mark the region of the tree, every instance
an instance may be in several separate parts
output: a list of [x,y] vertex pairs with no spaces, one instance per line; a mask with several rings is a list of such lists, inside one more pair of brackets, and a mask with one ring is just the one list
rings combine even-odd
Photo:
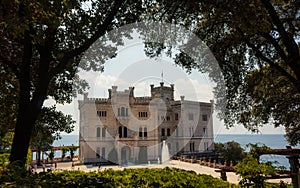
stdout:
[[68,147],[70,152],[71,161],[73,161],[73,160],[75,153],[75,151],[79,148],[76,146],[70,146]]
[[268,176],[272,176],[276,174],[276,168],[272,166],[272,162],[260,163],[259,158],[259,154],[256,152],[259,150],[264,150],[271,149],[264,145],[260,147],[256,144],[252,144],[251,147],[250,151],[244,159],[239,163],[235,166],[236,174],[240,175],[246,183],[250,183],[253,182],[255,187],[259,188],[264,187],[265,181]]
[[[225,80],[225,90],[215,91],[217,100],[217,109],[223,110],[219,115],[224,121],[226,126],[230,127],[240,123],[250,130],[257,132],[259,127],[264,125],[268,122],[275,120],[275,126],[279,125],[284,125],[292,144],[300,143],[300,139],[299,135],[294,135],[299,126],[299,121],[290,119],[299,118],[299,105],[295,105],[294,99],[299,100],[300,86],[300,57],[299,48],[300,26],[300,16],[299,14],[300,2],[295,0],[288,1],[262,0],[230,1],[169,1],[161,0],[156,3],[156,8],[150,9],[153,16],[149,17],[156,20],[165,20],[173,23],[180,24],[188,28],[207,44],[217,60]],[[188,70],[195,68],[203,72],[213,71],[207,68],[209,64],[204,65],[200,62],[194,59],[188,58],[185,53],[179,52],[175,57],[175,61]],[[291,97],[291,99],[276,97],[277,92],[266,92],[262,95],[253,95],[253,91],[266,89],[266,87],[277,89]],[[266,108],[260,108],[260,113],[266,115],[263,119],[259,114],[255,106],[262,106],[260,103],[266,98],[269,100],[262,103],[265,104],[272,103]],[[166,49],[168,54],[170,44],[163,44],[163,47],[158,48],[151,46],[152,51],[161,53],[161,50]],[[288,110],[292,109],[292,113],[288,115],[289,120],[279,115],[280,110],[283,114]],[[280,88],[274,87],[273,82],[265,82],[267,80],[272,81],[276,80],[280,77],[280,81],[275,85]],[[265,68],[273,70],[266,75],[262,74]],[[219,81],[215,74],[210,74],[213,80]],[[255,87],[250,81],[254,79],[257,79]],[[226,92],[226,99],[219,93]],[[186,46],[194,44],[191,39]],[[250,84],[253,90],[249,89]],[[250,76],[253,78],[245,79]],[[253,72],[262,72],[256,74]],[[226,101],[226,105],[222,106]]]
[[65,157],[68,150],[69,149],[65,146],[64,146],[61,148],[62,152],[62,158],[61,156],[62,160],[63,161]]
[[[10,158],[10,162],[19,161],[25,161],[32,131],[40,113],[45,99],[51,97],[59,103],[70,102],[73,94],[72,85],[80,92],[88,85],[76,76],[79,61],[83,58],[83,54],[99,37],[104,36],[110,30],[118,27],[138,20],[140,13],[143,9],[141,3],[143,2],[127,1],[91,1],[87,2],[82,0],[75,1],[71,0],[61,1],[11,1],[5,0],[0,2],[0,48],[1,46],[0,58],[1,70],[11,76],[14,82],[10,82],[10,79],[4,79],[17,88],[17,116],[14,132],[14,136]],[[89,54],[94,58],[86,59],[80,68],[87,70],[93,70],[98,71],[103,69],[102,64],[108,58],[114,57],[116,48],[114,44],[122,44],[122,40],[115,40],[93,54]],[[128,35],[125,33],[119,33],[119,35]],[[109,37],[114,38],[114,36],[106,36],[107,40]],[[98,54],[97,58],[94,54]]]
[[49,150],[52,146],[54,140],[57,140],[61,138],[60,133],[62,132],[69,133],[73,131],[75,121],[73,121],[70,115],[65,115],[61,112],[60,111],[56,111],[55,106],[51,106],[53,107],[43,107],[43,108],[35,125],[30,144],[31,148],[33,148],[37,149],[38,154],[37,163],[40,164],[40,155],[42,151],[44,151]]
[[11,146],[13,137],[13,133],[11,132],[7,132],[4,136],[0,137],[0,153],[9,153],[10,151]]
[[[275,127],[284,126],[286,131],[286,135],[287,139],[291,145],[297,145],[299,142],[300,136],[299,132],[300,128],[299,120],[300,116],[298,114],[300,113],[299,109],[300,101],[299,94],[295,87],[293,87],[292,83],[274,69],[269,66],[266,66],[254,71],[248,75],[245,79],[248,84],[244,91],[250,96],[253,101],[251,109],[245,110],[241,114],[241,122],[249,127],[259,124],[265,124],[271,122]],[[274,79],[275,76],[278,79]]]
[[241,147],[239,143],[232,141],[225,143],[216,143],[214,144],[215,148],[215,152],[219,153],[221,155],[228,165],[232,162],[234,165],[241,161],[246,155],[243,148]]
[[48,155],[49,158],[52,163],[55,155],[55,154],[53,150],[54,149],[51,149],[49,154]]
[[0,109],[1,107],[0,116],[0,138],[3,138],[7,136],[7,134],[11,134],[13,131],[15,123],[16,116],[15,116],[17,97],[17,90],[15,86],[10,83],[15,82],[14,75],[10,74],[5,71],[4,67],[0,67],[0,84],[1,86],[0,91],[1,89],[0,96]]

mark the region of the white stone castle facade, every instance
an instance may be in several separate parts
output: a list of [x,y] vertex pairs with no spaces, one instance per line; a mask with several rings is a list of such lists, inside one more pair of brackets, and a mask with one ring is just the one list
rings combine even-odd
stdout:
[[212,119],[213,109],[213,101],[207,102],[188,101],[182,96],[180,100],[174,100],[174,85],[166,86],[161,82],[159,86],[150,85],[151,89],[151,96],[147,97],[134,97],[134,87],[129,87],[129,89],[124,91],[117,91],[117,85],[108,90],[109,94],[108,98],[88,98],[88,94],[84,94],[84,99],[79,101],[80,119],[79,158],[81,162],[96,162],[109,160],[116,163],[124,162],[135,163],[147,163],[150,161],[159,161],[161,158],[161,148],[163,139],[167,143],[169,150],[171,156],[181,153],[186,153],[201,152],[213,149],[213,123]]

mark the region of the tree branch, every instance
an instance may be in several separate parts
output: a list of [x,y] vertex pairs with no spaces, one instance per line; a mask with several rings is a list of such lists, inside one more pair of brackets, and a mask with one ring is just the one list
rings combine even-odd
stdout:
[[273,67],[277,70],[284,76],[286,76],[297,88],[298,86],[298,82],[296,78],[295,78],[290,74],[283,68],[277,64],[272,61],[272,60],[268,58],[264,55],[263,54],[257,47],[244,37],[243,36],[243,41],[255,52],[257,57],[258,57],[269,64],[269,65]]
[[271,17],[271,18],[273,21],[283,39],[283,42],[289,54],[294,56],[295,54],[298,58],[299,56],[299,51],[298,46],[295,42],[289,35],[286,31],[276,11],[273,6],[269,0],[261,0],[262,2],[262,3],[267,10]]
[[284,51],[278,43],[271,35],[267,33],[263,33],[262,36],[270,42],[274,47],[278,53],[284,61],[287,61],[287,56]]
[[70,60],[76,56],[84,52],[99,38],[103,35],[104,35],[107,30],[108,26],[110,25],[119,9],[122,5],[124,2],[121,0],[116,0],[111,11],[110,12],[107,16],[102,24],[98,26],[98,29],[93,36],[92,36],[79,47],[72,50],[66,53],[65,54],[60,61],[60,62],[50,73],[50,78],[54,77],[57,74],[61,73],[67,66]]

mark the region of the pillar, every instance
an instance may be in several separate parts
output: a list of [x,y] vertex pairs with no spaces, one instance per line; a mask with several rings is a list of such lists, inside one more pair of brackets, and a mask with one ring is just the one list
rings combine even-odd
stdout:
[[289,156],[286,158],[288,158],[290,165],[291,176],[292,180],[292,184],[293,188],[298,188],[299,186],[300,179],[299,172],[299,162],[298,158],[300,157],[296,156]]

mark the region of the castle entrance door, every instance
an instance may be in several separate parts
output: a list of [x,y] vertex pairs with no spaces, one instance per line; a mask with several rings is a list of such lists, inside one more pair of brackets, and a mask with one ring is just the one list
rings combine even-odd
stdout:
[[121,150],[121,160],[123,164],[128,164],[128,163],[130,159],[131,150],[130,147],[126,146],[124,146]]

